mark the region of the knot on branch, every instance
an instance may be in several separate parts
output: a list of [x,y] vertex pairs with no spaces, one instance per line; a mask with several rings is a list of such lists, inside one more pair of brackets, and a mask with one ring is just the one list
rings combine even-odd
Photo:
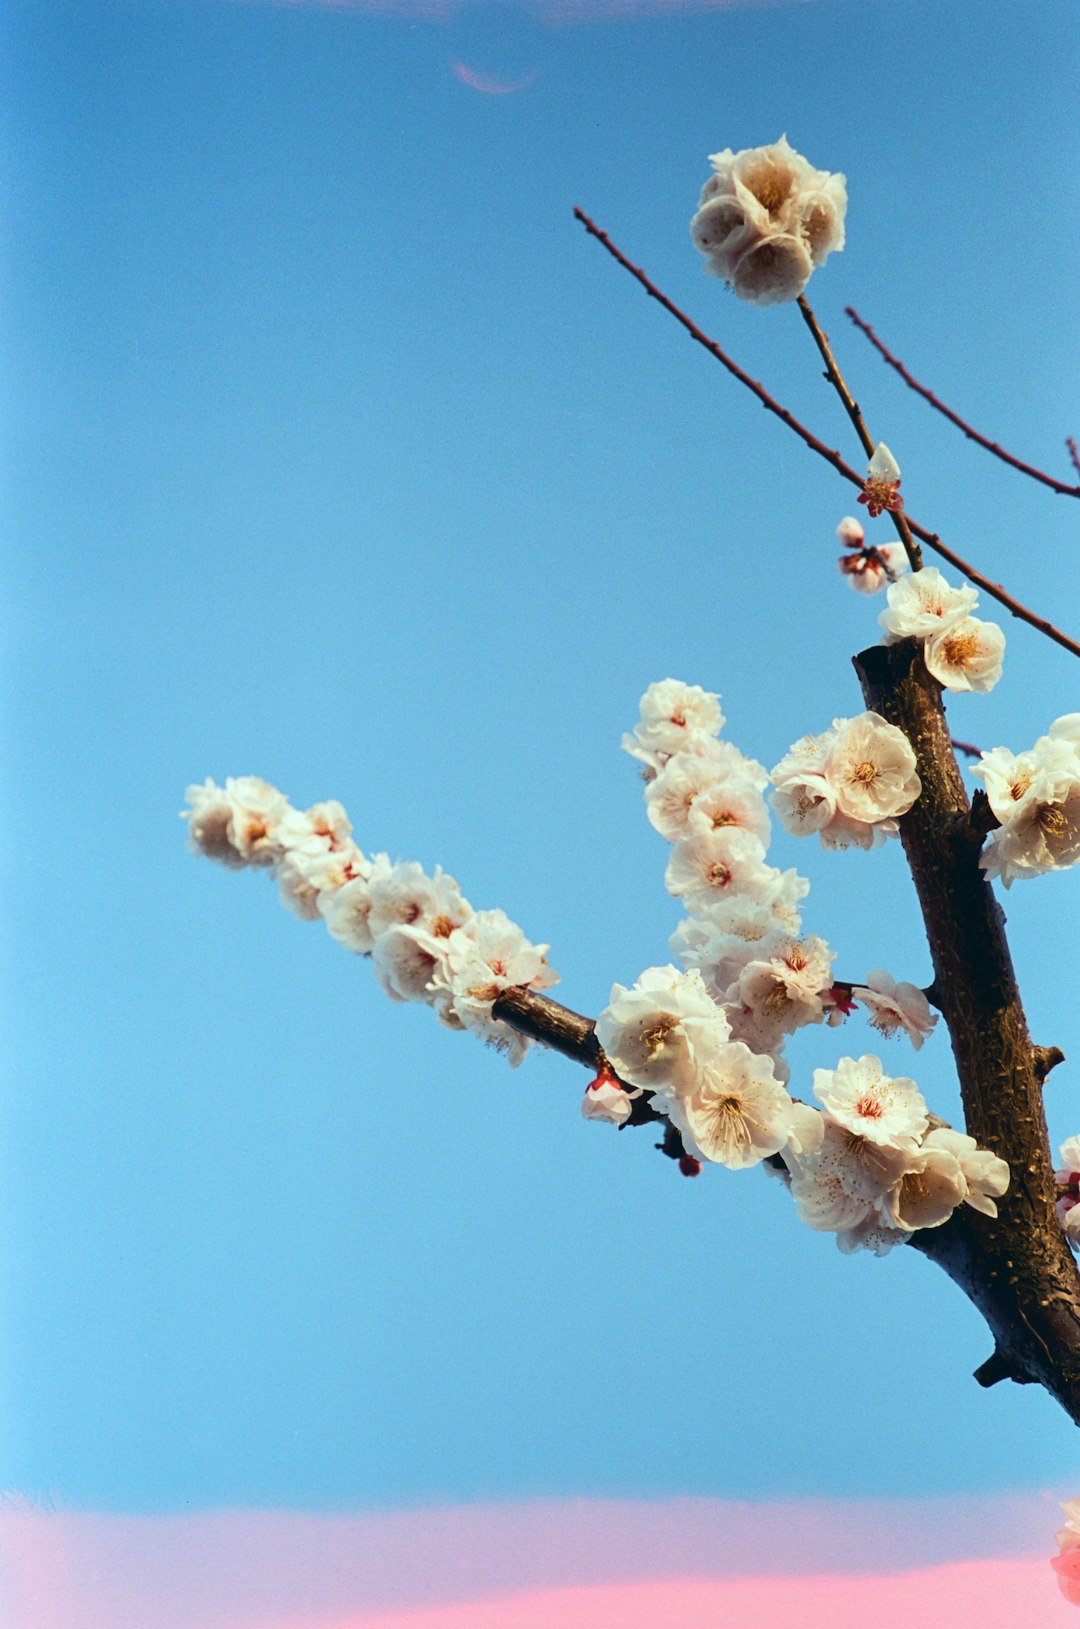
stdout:
[[1014,1361],[999,1349],[995,1349],[991,1356],[974,1371],[974,1378],[981,1387],[988,1388],[1004,1380],[1011,1380],[1018,1384],[1031,1384],[1031,1377],[1018,1367]]
[[1036,1077],[1042,1083],[1046,1077],[1056,1066],[1065,1061],[1065,1055],[1060,1048],[1054,1046],[1050,1047],[1036,1046],[1033,1050],[1035,1071]]
[[985,791],[981,787],[974,790],[970,809],[966,816],[958,820],[955,828],[957,837],[964,843],[973,848],[980,848],[990,832],[998,828],[1001,823],[993,811]]

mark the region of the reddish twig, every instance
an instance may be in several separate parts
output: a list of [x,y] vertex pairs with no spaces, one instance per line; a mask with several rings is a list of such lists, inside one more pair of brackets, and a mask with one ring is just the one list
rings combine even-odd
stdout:
[[971,743],[965,742],[955,738],[950,738],[950,744],[954,750],[964,754],[969,757],[978,758],[982,757],[982,749]]
[[1080,475],[1080,450],[1075,439],[1071,436],[1066,438],[1066,444],[1070,457],[1070,459],[1078,475]]
[[[613,242],[579,207],[574,207],[574,215],[624,269],[628,270],[649,295],[673,315],[686,331],[757,397],[763,406],[788,426],[814,451],[861,491],[865,485],[865,478],[846,463],[838,451],[829,448],[736,363],[678,307],[654,285],[645,273],[631,262]],[[1000,585],[987,578],[945,545],[939,536],[907,516],[907,522],[912,533],[1019,619],[1026,622],[1080,658],[1080,644],[1019,602]]]
[[[930,390],[915,379],[908,369],[883,343],[872,328],[852,306],[846,306],[845,313],[865,335],[883,358],[899,375],[908,386],[962,431],[964,435],[1012,467],[1049,487],[1057,493],[1080,498],[1080,486],[1067,484],[1016,457],[978,431],[944,403]],[[1076,467],[1080,474],[1080,463]]]

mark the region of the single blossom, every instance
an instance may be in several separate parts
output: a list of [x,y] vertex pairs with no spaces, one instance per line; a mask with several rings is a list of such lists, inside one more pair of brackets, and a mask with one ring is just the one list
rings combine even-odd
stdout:
[[867,506],[870,516],[875,517],[886,511],[902,511],[904,506],[903,500],[899,493],[901,482],[899,467],[886,445],[879,442],[869,462],[864,488],[856,502]]
[[923,658],[928,671],[946,688],[951,690],[986,693],[996,684],[1001,675],[1005,640],[1004,632],[995,624],[982,621],[972,616],[967,616],[925,640],[923,648]]
[[626,1123],[632,1112],[632,1097],[641,1096],[640,1090],[629,1092],[610,1075],[602,1074],[589,1083],[582,1102],[581,1111],[584,1118],[613,1124],[620,1126]]
[[705,271],[726,281],[739,297],[761,306],[796,299],[813,271],[844,244],[844,219],[847,203],[844,176],[815,169],[782,138],[776,143],[735,153],[730,148],[709,156],[714,171],[702,189],[698,210],[691,222],[691,235],[696,247],[706,256]]
[[740,1042],[727,1042],[705,1063],[693,1094],[671,1103],[671,1118],[691,1144],[691,1151],[709,1160],[737,1170],[756,1165],[788,1145],[794,1125],[793,1103],[776,1076],[770,1059],[756,1055]]
[[974,1138],[950,1128],[940,1127],[929,1131],[923,1141],[923,1148],[943,1148],[957,1160],[967,1186],[963,1201],[984,1214],[994,1217],[998,1215],[996,1201],[1009,1189],[1010,1170],[1006,1161],[988,1150],[979,1148]]
[[814,1069],[814,1092],[834,1119],[854,1133],[884,1147],[911,1153],[919,1146],[928,1126],[926,1104],[914,1081],[906,1077],[890,1077],[885,1073],[880,1060],[875,1055],[863,1055],[860,1059],[842,1058],[834,1070]]
[[639,1087],[685,1094],[694,1089],[704,1063],[727,1042],[730,1031],[726,1015],[710,995],[698,970],[683,972],[672,965],[644,970],[631,989],[616,983],[612,987],[609,1005],[596,1017],[597,1040],[619,1076]]
[[888,1038],[902,1030],[906,1033],[917,1050],[937,1024],[937,1015],[931,1012],[929,1002],[921,989],[909,983],[896,981],[886,970],[869,971],[865,984],[852,987],[851,996],[865,1006],[871,1024]]
[[878,621],[886,633],[886,642],[895,642],[903,638],[929,639],[968,617],[977,603],[977,591],[967,585],[953,589],[935,567],[924,567],[897,580],[887,590],[887,608],[879,616]]
[[665,874],[665,885],[670,893],[683,899],[689,910],[706,909],[732,892],[762,898],[772,881],[774,869],[764,863],[765,849],[759,838],[738,828],[726,827],[682,839],[675,843]]
[[857,821],[873,824],[904,814],[919,796],[921,789],[914,751],[903,732],[874,712],[867,712],[849,720],[837,721],[827,756],[825,773],[835,792],[839,812]]
[[908,567],[906,551],[900,544],[880,544],[839,558],[838,567],[854,590],[867,595],[875,593],[897,579]]
[[877,1206],[902,1175],[905,1155],[895,1150],[867,1140],[827,1114],[823,1118],[823,1133],[818,1147],[802,1155],[789,1144],[782,1156],[791,1176],[791,1192],[799,1218],[812,1230],[840,1232],[865,1224],[878,1225],[882,1220]]

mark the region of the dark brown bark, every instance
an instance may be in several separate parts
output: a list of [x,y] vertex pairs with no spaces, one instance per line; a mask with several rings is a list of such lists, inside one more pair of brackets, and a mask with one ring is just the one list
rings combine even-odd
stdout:
[[1056,1192],[1041,1095],[1047,1050],[1032,1046],[1004,932],[1004,915],[979,867],[982,820],[972,821],[967,796],[951,746],[938,683],[927,672],[914,640],[873,647],[854,658],[867,707],[904,731],[915,752],[923,791],[900,823],[900,834],[919,898],[934,967],[933,994],[950,1032],[969,1135],[1008,1162],[1012,1179],[995,1221],[963,1206],[945,1226],[915,1234],[912,1245],[939,1263],[979,1307],[995,1336],[995,1357],[978,1372],[984,1385],[1005,1377],[1044,1384],[1080,1425],[1080,1276],[1054,1211]]

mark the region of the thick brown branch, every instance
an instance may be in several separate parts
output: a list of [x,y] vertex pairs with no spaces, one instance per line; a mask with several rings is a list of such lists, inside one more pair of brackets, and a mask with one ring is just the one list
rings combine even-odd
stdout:
[[899,375],[908,386],[962,431],[964,435],[1012,467],[1049,487],[1057,493],[1080,498],[1080,487],[1062,482],[1042,470],[1019,459],[979,432],[926,387],[916,380],[899,358],[889,351],[870,325],[849,305],[844,312],[870,341],[882,357]]
[[[690,335],[756,396],[765,408],[776,416],[849,482],[863,490],[864,478],[843,459],[838,451],[829,448],[736,363],[679,308],[655,286],[644,272],[632,263],[603,231],[579,208],[575,206],[574,215],[620,265],[630,272],[650,296],[674,316]],[[1080,643],[1019,602],[1000,585],[991,581],[945,545],[937,535],[906,515],[906,521],[912,533],[1019,619],[1026,622],[1080,658]]]
[[[835,359],[827,335],[821,327],[804,295],[800,295],[797,302],[802,316],[810,331],[825,364],[826,377],[836,390],[869,459],[873,457],[876,445],[866,425],[858,404],[852,395]],[[909,523],[901,510],[889,510],[890,515],[913,572],[922,568],[921,551],[914,539]]]
[[1055,1213],[1056,1190],[1050,1158],[1036,1051],[1031,1043],[1005,937],[1002,912],[978,865],[979,844],[970,840],[971,812],[950,742],[939,686],[926,670],[914,640],[867,649],[854,660],[867,706],[904,731],[914,750],[923,791],[900,821],[900,834],[919,898],[933,962],[935,997],[949,1028],[969,1133],[1010,1165],[1011,1185],[994,1220],[963,1206],[944,1227],[917,1232],[911,1243],[944,1267],[982,1311],[994,1336],[996,1349],[1015,1377],[1042,1383],[1080,1424],[1080,1277]]

